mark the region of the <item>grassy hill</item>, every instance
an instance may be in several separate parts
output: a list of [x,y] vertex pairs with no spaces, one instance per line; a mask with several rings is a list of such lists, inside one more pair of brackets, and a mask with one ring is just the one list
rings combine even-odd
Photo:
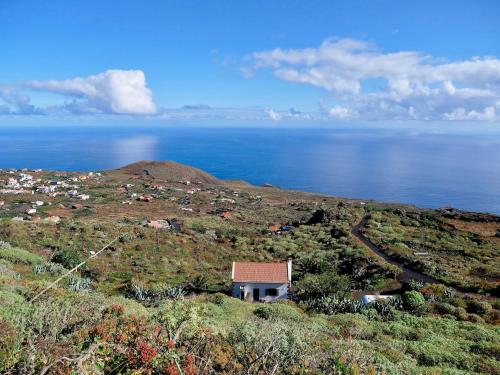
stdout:
[[[387,374],[498,373],[500,348],[499,274],[500,244],[496,232],[500,225],[498,216],[446,210],[427,210],[414,207],[345,199],[218,180],[204,172],[172,162],[139,162],[120,169],[93,174],[45,171],[0,171],[0,186],[18,180],[17,193],[0,193],[0,322],[0,371],[7,373],[87,373],[242,374],[332,374],[383,373]],[[293,257],[293,301],[269,305],[244,303],[228,296],[232,261],[275,261]],[[116,237],[115,243],[35,301],[30,300],[45,287]],[[351,229],[366,215],[370,217],[361,234],[392,261],[388,262],[352,235]],[[388,293],[396,296],[386,302],[363,306],[356,299],[364,293]],[[402,267],[435,279],[436,283],[401,282]],[[270,227],[291,225],[290,231],[270,232]],[[160,229],[150,222],[177,223]],[[32,177],[21,183],[22,174]],[[54,186],[53,191],[40,188]]]

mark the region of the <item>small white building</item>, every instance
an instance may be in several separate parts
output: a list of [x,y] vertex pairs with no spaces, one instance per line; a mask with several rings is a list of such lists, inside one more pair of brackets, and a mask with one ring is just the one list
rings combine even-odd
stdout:
[[394,297],[393,295],[364,295],[360,298],[360,302],[361,302],[364,304],[368,304],[376,301],[383,300]]
[[288,299],[288,294],[291,283],[292,262],[289,259],[287,262],[275,263],[233,262],[232,271],[232,293],[233,297],[250,302],[272,302],[278,300]]

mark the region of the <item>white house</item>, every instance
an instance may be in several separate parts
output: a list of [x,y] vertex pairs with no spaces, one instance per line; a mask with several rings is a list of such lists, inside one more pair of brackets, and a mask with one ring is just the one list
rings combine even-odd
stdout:
[[292,262],[289,259],[287,262],[273,263],[233,262],[232,271],[232,293],[233,297],[250,302],[270,302],[288,298],[288,294],[291,283]]

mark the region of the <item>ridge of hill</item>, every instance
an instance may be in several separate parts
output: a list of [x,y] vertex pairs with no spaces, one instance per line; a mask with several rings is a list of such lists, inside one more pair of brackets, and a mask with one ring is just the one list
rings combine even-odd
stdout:
[[155,179],[178,182],[179,181],[187,181],[215,185],[221,182],[217,178],[208,173],[196,168],[172,161],[152,161],[142,160],[111,171],[111,173],[116,172],[127,175],[140,176],[149,176]]

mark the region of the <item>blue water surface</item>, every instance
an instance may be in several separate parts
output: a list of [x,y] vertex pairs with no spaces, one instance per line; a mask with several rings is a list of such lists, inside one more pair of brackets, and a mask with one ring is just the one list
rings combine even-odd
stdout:
[[0,168],[37,168],[57,170],[80,171],[111,169],[139,160],[173,160],[200,168],[224,179],[242,179],[254,184],[270,183],[285,188],[324,193],[338,196],[406,203],[432,208],[448,205],[469,210],[500,213],[500,139],[487,135],[437,134],[375,129],[343,129],[253,128],[137,127],[99,126],[77,127],[13,127],[5,126],[0,128]]

